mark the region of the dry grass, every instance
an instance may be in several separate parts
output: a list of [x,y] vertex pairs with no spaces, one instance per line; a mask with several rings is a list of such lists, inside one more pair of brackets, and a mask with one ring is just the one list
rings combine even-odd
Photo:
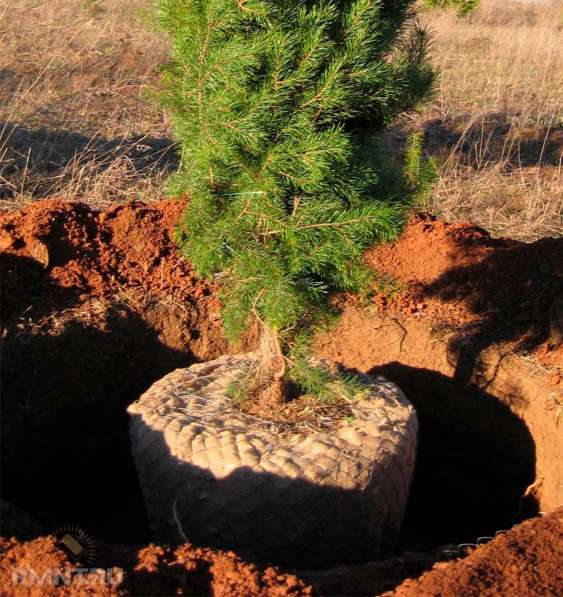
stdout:
[[453,12],[439,12],[426,15],[435,32],[434,61],[441,71],[435,98],[421,113],[405,122],[405,129],[425,131],[426,148],[429,153],[438,157],[441,165],[438,183],[429,201],[430,209],[450,220],[469,219],[496,234],[526,240],[533,240],[543,236],[563,235],[563,5],[559,2],[526,3],[509,0],[482,0],[479,9],[467,18],[458,18]]
[[0,0],[0,64],[2,84],[0,90],[0,195],[5,207],[21,206],[31,199],[55,195],[71,199],[80,199],[97,206],[128,197],[148,199],[157,195],[176,160],[164,115],[143,98],[144,91],[156,80],[156,67],[164,59],[166,48],[161,36],[148,32],[138,17],[139,10],[147,3],[142,0],[52,0],[45,2],[34,0]]
[[[143,99],[143,92],[157,81],[156,69],[167,51],[161,36],[146,29],[137,16],[140,9],[151,4],[151,0],[0,0],[0,202],[5,209],[21,205],[32,199],[55,195],[82,200],[98,207],[123,198],[156,198],[161,193],[164,179],[177,164],[165,115]],[[424,130],[426,150],[440,160],[440,177],[427,207],[451,220],[470,219],[497,234],[527,240],[563,234],[563,8],[561,3],[522,3],[511,0],[483,0],[478,11],[464,20],[449,12],[426,13],[424,17],[435,31],[434,60],[441,72],[435,99],[420,112],[401,119],[388,135],[390,148],[399,151],[407,132]]]

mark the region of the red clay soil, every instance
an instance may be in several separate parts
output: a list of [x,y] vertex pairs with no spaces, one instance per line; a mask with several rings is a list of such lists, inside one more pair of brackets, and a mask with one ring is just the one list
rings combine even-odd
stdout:
[[321,572],[306,572],[301,574],[304,579],[312,584],[318,595],[335,596],[373,597],[377,595],[389,597],[557,597],[563,593],[563,570],[561,563],[563,556],[563,508],[547,516],[530,520],[497,537],[488,544],[471,549],[471,554],[452,561],[445,561],[439,550],[425,553],[405,552],[402,556],[382,561],[337,568]]
[[[427,215],[418,215],[410,221],[399,241],[373,249],[367,253],[366,260],[383,278],[392,279],[397,292],[391,293],[385,287],[375,301],[380,305],[393,304],[407,313],[437,315],[454,323],[467,325],[517,315],[518,322],[539,323],[550,317],[548,352],[561,338],[561,304],[563,289],[563,242],[559,239],[546,239],[530,244],[490,237],[486,231],[469,223],[448,224]],[[53,285],[76,292],[80,299],[107,294],[125,288],[170,295],[183,299],[210,300],[211,286],[197,279],[190,265],[176,253],[171,234],[185,203],[181,201],[165,201],[148,205],[136,202],[114,207],[105,212],[95,212],[83,204],[52,200],[33,203],[24,210],[0,214],[0,249],[6,255],[24,256],[33,259],[45,268]],[[37,280],[28,280],[23,273],[18,285],[19,293],[37,290]],[[10,292],[5,294],[9,307],[18,297]]]
[[[366,260],[382,278],[393,280],[372,298],[380,309],[395,308],[418,317],[427,317],[470,330],[470,337],[478,343],[484,335],[497,342],[509,342],[519,349],[532,350],[545,365],[557,367],[563,365],[563,239],[544,239],[532,244],[491,238],[486,231],[468,223],[448,224],[427,215],[418,215],[409,222],[399,241],[373,249],[366,254]],[[148,205],[131,203],[114,207],[105,212],[94,212],[86,205],[46,199],[20,211],[0,214],[0,250],[8,265],[9,274],[4,279],[3,317],[6,321],[24,312],[31,305],[36,314],[48,308],[62,309],[65,305],[126,290],[208,305],[216,312],[218,304],[209,284],[196,279],[192,268],[176,252],[171,234],[184,206],[184,201],[165,201]],[[26,261],[12,264],[14,257],[31,259],[36,267],[30,267]],[[554,381],[562,374],[555,370]]]
[[[380,309],[394,308],[416,317],[425,317],[469,331],[463,341],[511,343],[516,350],[534,351],[538,359],[548,366],[563,366],[563,239],[544,239],[530,244],[504,239],[494,239],[484,230],[470,223],[449,224],[428,215],[419,214],[411,219],[399,240],[394,243],[377,247],[366,253],[366,260],[382,278],[392,280],[373,300]],[[559,380],[556,372],[554,381]]]
[[[116,594],[113,587],[104,582],[96,582],[97,578],[93,574],[83,578],[71,578],[70,571],[74,568],[65,553],[56,546],[54,538],[50,537],[42,537],[22,544],[14,539],[6,539],[0,538],[0,594],[4,596],[12,595],[19,596],[39,597],[50,595],[78,595],[81,588],[85,595],[94,591],[86,591],[86,583],[90,584],[96,590],[95,594],[102,596],[110,596]],[[68,585],[56,586],[56,577],[59,573],[68,577]]]
[[51,595],[76,595],[123,596],[132,595],[163,596],[180,595],[229,597],[239,595],[251,597],[274,597],[311,595],[313,590],[294,575],[283,573],[272,567],[261,567],[243,562],[233,552],[221,552],[198,548],[185,544],[174,549],[152,545],[136,550],[115,550],[117,564],[111,568],[84,571],[81,575],[75,572],[81,566],[71,562],[52,537],[48,536],[24,543],[14,540],[0,539],[0,595],[11,596],[41,597]]
[[[313,595],[412,597],[528,597],[561,595],[563,590],[563,508],[547,516],[530,520],[497,537],[490,543],[476,549],[466,557],[452,562],[439,562],[417,579],[417,569],[433,558],[432,554],[407,554],[400,558],[325,571],[297,573],[305,582],[293,574],[286,574],[273,567],[260,567],[242,562],[233,552],[221,552],[184,545],[174,548],[150,545],[145,548],[113,548],[112,566],[73,577],[69,572],[79,566],[71,562],[52,537],[42,537],[25,543],[0,538],[0,594],[6,596],[81,595],[149,595],[284,596]],[[58,573],[66,581],[56,588],[54,581]],[[388,586],[396,586],[395,590],[383,593]]]
[[[8,320],[18,315],[30,305],[37,315],[43,310],[62,309],[70,303],[79,303],[91,298],[105,296],[125,290],[175,298],[180,302],[194,302],[218,305],[207,283],[197,280],[191,267],[177,252],[172,237],[173,229],[185,205],[183,201],[165,201],[148,205],[133,203],[117,206],[105,212],[94,212],[87,205],[54,200],[47,200],[32,204],[21,211],[0,214],[0,250],[8,265],[5,272],[3,315]],[[41,266],[30,268],[26,258]]]
[[[143,304],[153,304],[143,315],[172,349],[181,350],[192,342],[191,350],[201,358],[212,358],[226,350],[220,323],[220,305],[210,284],[197,278],[190,264],[179,255],[173,238],[174,228],[185,205],[182,200],[156,202],[148,205],[137,202],[121,204],[102,212],[94,211],[84,204],[51,199],[34,203],[21,211],[0,213],[0,247],[2,298],[0,306],[2,325],[26,330],[37,324],[45,328],[54,324],[45,320],[51,316],[60,318],[63,313],[75,313],[91,319],[99,315],[99,305],[95,301]],[[195,348],[187,328],[198,328],[199,343]],[[100,331],[107,331],[107,324],[99,323]],[[182,318],[188,325],[177,325]],[[165,298],[168,306],[161,304]]]
[[435,565],[431,571],[424,573],[418,580],[407,580],[395,590],[384,594],[384,597],[413,597],[417,596],[464,597],[496,597],[557,596],[563,594],[563,509],[559,509],[549,516],[525,522],[507,533],[498,537],[491,543],[477,549],[467,557],[452,563],[440,563]]

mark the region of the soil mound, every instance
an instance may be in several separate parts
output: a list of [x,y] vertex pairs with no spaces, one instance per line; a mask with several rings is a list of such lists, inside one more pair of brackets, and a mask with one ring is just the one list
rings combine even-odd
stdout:
[[86,205],[55,200],[47,200],[32,204],[21,211],[0,214],[0,249],[4,260],[3,315],[5,321],[25,313],[28,318],[59,310],[89,299],[127,291],[156,296],[167,296],[189,304],[196,302],[201,306],[217,305],[210,286],[196,278],[190,265],[178,254],[173,239],[173,229],[185,204],[181,201],[165,201],[148,205],[137,203],[119,205],[105,212],[95,212]]
[[[72,564],[64,552],[56,546],[54,538],[46,536],[25,543],[21,543],[14,539],[6,539],[0,538],[0,594],[7,596],[25,595],[31,597],[40,597],[54,595],[71,595],[92,593],[105,597],[117,595],[116,591],[99,577],[91,573],[80,577],[76,575],[72,578],[71,570],[77,566]],[[88,584],[93,590],[85,591]]]
[[[416,317],[428,317],[459,330],[457,345],[472,343],[479,350],[494,343],[511,343],[516,350],[533,351],[544,364],[558,368],[563,364],[563,239],[544,239],[531,244],[493,238],[484,230],[469,223],[448,224],[429,215],[419,214],[411,219],[400,239],[394,243],[374,248],[366,254],[366,260],[380,276],[372,302],[380,309],[396,309]],[[185,205],[183,200],[158,202],[147,205],[136,201],[98,213],[81,203],[70,203],[54,199],[35,203],[20,211],[0,214],[0,249],[3,261],[3,320],[7,321],[23,314],[33,318],[99,297],[126,291],[144,296],[171,297],[178,301],[214,311],[217,320],[218,304],[212,285],[196,278],[193,269],[177,252],[173,239],[173,229]],[[553,377],[556,382],[562,373],[556,370]]]
[[393,592],[385,593],[385,597],[412,597],[416,595],[439,595],[443,597],[503,597],[511,595],[519,596],[560,595],[563,590],[563,570],[561,566],[563,559],[563,509],[559,509],[551,515],[523,523],[509,532],[498,537],[490,543],[474,551],[467,558],[451,563],[439,563],[417,580],[407,580]]
[[88,569],[80,574],[76,573],[77,564],[70,561],[52,536],[47,536],[24,543],[14,540],[0,539],[0,594],[7,597],[25,594],[29,597],[55,595],[83,595],[90,594],[102,596],[174,595],[221,596],[244,595],[250,597],[278,597],[311,595],[313,590],[294,575],[283,573],[272,567],[261,567],[243,562],[234,553],[195,548],[187,543],[175,549],[152,545],[139,549],[113,548],[113,566],[109,568]]
[[[411,219],[400,239],[394,243],[376,247],[366,254],[367,261],[381,277],[381,291],[374,298],[374,303],[381,309],[394,308],[408,315],[431,318],[445,326],[455,326],[459,332],[452,349],[457,352],[463,347],[474,346],[474,359],[480,351],[493,344],[504,343],[519,351],[535,352],[537,357],[547,365],[563,366],[563,239],[548,238],[529,244],[511,240],[494,239],[484,230],[469,223],[448,224],[429,215],[419,214]],[[474,362],[468,362],[458,376],[470,376]],[[560,371],[553,374],[554,382],[560,378]]]

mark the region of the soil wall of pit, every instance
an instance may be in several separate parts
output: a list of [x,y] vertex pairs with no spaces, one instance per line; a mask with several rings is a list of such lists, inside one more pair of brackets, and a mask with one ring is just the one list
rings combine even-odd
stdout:
[[[2,302],[2,435],[2,497],[26,510],[48,530],[63,524],[77,524],[98,538],[119,543],[136,543],[149,541],[144,507],[130,450],[126,408],[155,381],[176,368],[219,356],[228,349],[220,331],[220,308],[209,285],[196,280],[191,267],[178,254],[170,235],[184,205],[177,201],[148,207],[138,203],[96,213],[84,205],[44,200],[20,212],[0,215],[0,245]],[[25,529],[4,516],[2,532],[26,537]]]
[[551,511],[563,503],[563,417],[559,416],[557,405],[560,390],[551,383],[545,371],[517,356],[506,354],[499,345],[480,354],[478,371],[469,383],[456,378],[459,357],[452,353],[451,344],[456,332],[434,329],[431,322],[397,314],[387,315],[347,307],[340,324],[331,335],[318,340],[318,354],[363,372],[381,373],[399,385],[415,406],[420,422],[419,453],[414,487],[406,524],[408,547],[431,547],[435,543],[468,540],[476,533],[486,535],[511,526],[514,522],[540,511]]
[[563,239],[545,239],[531,244],[492,238],[483,230],[468,223],[451,225],[427,216],[413,217],[398,242],[374,248],[366,254],[366,262],[375,270],[378,281],[373,293],[363,298],[343,297],[343,317],[335,330],[316,344],[320,354],[362,371],[382,373],[400,385],[417,409],[421,426],[419,456],[406,531],[407,547],[423,544],[432,537],[437,541],[468,540],[474,532],[489,534],[537,511],[552,511],[563,503],[563,342]]

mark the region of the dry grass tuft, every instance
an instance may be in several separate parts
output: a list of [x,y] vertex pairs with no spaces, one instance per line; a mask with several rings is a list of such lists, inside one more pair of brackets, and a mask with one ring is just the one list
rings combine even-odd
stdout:
[[[0,205],[10,209],[37,198],[55,195],[99,206],[127,198],[159,198],[165,179],[177,164],[166,116],[142,97],[157,80],[157,68],[166,55],[166,44],[161,35],[149,31],[137,16],[140,10],[152,4],[151,0],[0,0]],[[520,2],[513,0],[482,0],[479,10],[464,19],[449,11],[426,12],[423,17],[435,31],[434,60],[441,72],[435,99],[418,113],[402,118],[386,135],[390,150],[400,152],[407,133],[421,129],[425,134],[425,150],[440,162],[440,176],[427,207],[450,220],[471,219],[496,234],[527,240],[563,234],[563,7],[560,2]]]

